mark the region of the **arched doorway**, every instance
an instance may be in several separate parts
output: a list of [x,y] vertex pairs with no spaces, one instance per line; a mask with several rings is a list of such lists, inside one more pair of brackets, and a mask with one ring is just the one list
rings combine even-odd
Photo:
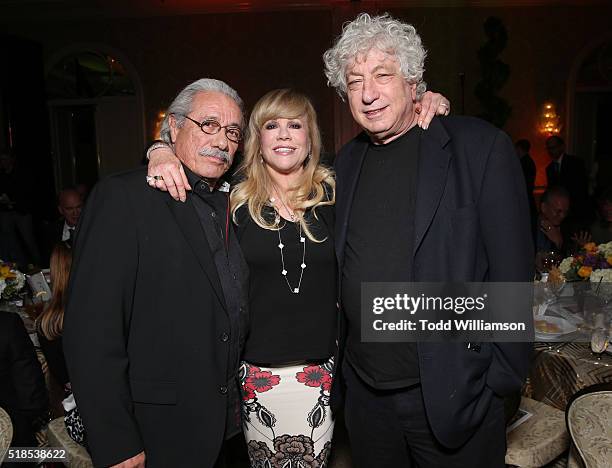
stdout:
[[608,36],[587,47],[577,59],[571,72],[568,89],[568,110],[569,146],[574,153],[583,158],[586,166],[590,173],[590,189],[593,194],[612,182],[612,114],[610,110],[612,106],[612,37]]
[[46,87],[50,118],[55,180],[57,189],[65,186],[83,183],[91,187],[102,176],[136,166],[140,163],[145,142],[142,97],[142,92],[136,72],[122,54],[99,45],[80,45],[62,51],[50,59],[46,71]]

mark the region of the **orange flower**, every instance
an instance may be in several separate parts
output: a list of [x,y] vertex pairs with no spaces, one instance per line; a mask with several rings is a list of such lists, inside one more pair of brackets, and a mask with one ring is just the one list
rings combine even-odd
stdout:
[[587,278],[591,275],[592,271],[592,267],[587,266],[583,266],[577,271],[578,275],[582,278]]
[[612,265],[612,256],[608,256],[606,259],[608,264]]
[[597,247],[596,243],[592,242],[591,242],[584,244],[583,248],[586,252],[593,253],[597,251]]

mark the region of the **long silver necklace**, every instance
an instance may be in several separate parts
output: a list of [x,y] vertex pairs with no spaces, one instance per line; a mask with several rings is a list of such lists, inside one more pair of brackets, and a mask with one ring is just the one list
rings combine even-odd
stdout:
[[[281,274],[284,278],[291,292],[295,294],[299,294],[305,268],[306,268],[305,258],[306,248],[306,239],[302,234],[301,223],[298,222],[299,239],[302,246],[302,260],[300,266],[300,273],[297,287],[292,287],[287,276],[288,272],[285,265],[284,256],[284,246],[281,235],[280,214],[277,209],[276,218],[276,222],[278,226],[277,230],[279,242],[278,247],[280,251],[281,263],[282,267]],[[293,212],[289,210],[280,196],[275,186],[274,189],[280,202],[290,216],[292,221],[295,222],[296,218]],[[275,199],[272,197],[270,202],[274,203]]]

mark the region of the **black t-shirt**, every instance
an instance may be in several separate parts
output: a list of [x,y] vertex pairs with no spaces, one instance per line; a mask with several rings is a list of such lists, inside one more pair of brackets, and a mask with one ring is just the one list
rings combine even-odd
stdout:
[[[250,329],[246,342],[243,356],[246,361],[258,364],[279,364],[307,360],[324,360],[334,355],[336,338],[337,320],[336,296],[337,272],[333,239],[333,206],[317,207],[318,220],[309,212],[305,213],[310,229],[317,239],[327,239],[322,242],[313,242],[302,232],[306,247],[304,252],[297,223],[286,221],[280,231],[286,275],[281,274],[283,270],[279,246],[279,232],[260,228],[246,213],[246,208],[239,209],[239,224],[236,229],[244,255],[249,266],[250,276],[249,292],[250,310]],[[303,254],[305,267],[300,284],[300,274]],[[292,292],[299,285],[299,293]]]
[[361,282],[412,282],[414,231],[414,218],[419,145],[421,129],[415,126],[401,137],[385,145],[370,145],[363,163],[350,214],[342,278],[342,304],[349,323],[346,348],[347,359],[362,379],[375,388],[384,389],[400,388],[420,383],[416,343],[365,343],[361,341]]

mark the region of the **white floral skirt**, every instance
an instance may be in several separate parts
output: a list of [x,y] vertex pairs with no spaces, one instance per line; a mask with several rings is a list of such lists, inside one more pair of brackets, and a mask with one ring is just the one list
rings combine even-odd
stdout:
[[240,380],[242,395],[242,407],[243,427],[248,450],[251,468],[324,468],[328,466],[334,424],[329,404],[332,381],[333,357],[323,363],[273,367],[261,367],[242,361],[240,369]]

